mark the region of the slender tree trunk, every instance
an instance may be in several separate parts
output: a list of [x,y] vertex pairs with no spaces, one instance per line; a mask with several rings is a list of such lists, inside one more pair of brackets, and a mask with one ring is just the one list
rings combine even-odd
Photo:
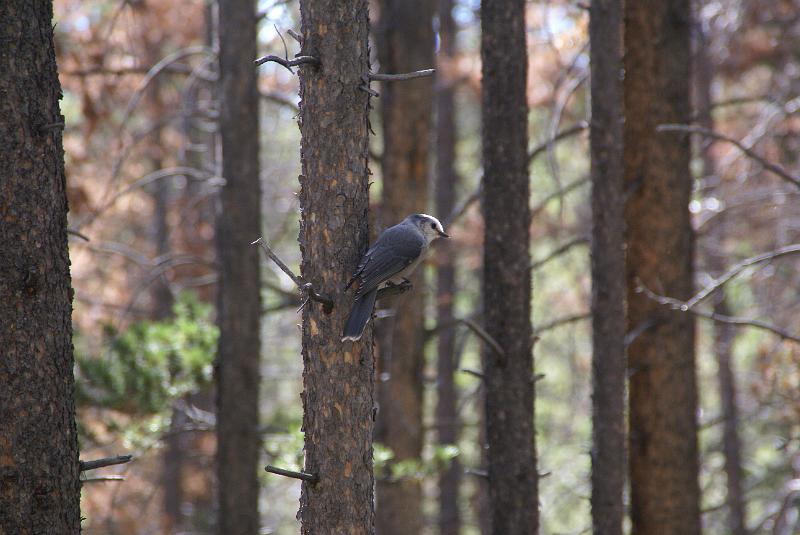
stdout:
[[[454,102],[455,84],[454,76],[457,28],[452,13],[454,0],[438,0],[438,10],[440,47],[437,61],[436,104],[436,118],[437,176],[435,202],[437,216],[443,218],[452,212],[455,206],[455,194],[458,178],[455,168],[456,131]],[[458,444],[460,425],[457,404],[458,393],[455,383],[456,361],[455,330],[451,325],[438,333],[437,360],[437,403],[436,407],[437,441],[441,446]],[[455,458],[450,466],[439,474],[439,529],[441,535],[458,535],[461,525],[459,506],[459,492],[462,468],[459,459]],[[456,289],[455,258],[455,248],[451,242],[445,241],[439,244],[439,262],[437,272],[437,324],[448,325],[453,324],[454,312],[453,302]]]
[[623,497],[625,478],[625,389],[626,371],[624,337],[625,333],[625,287],[624,208],[622,181],[623,98],[622,93],[622,0],[592,0],[590,16],[591,63],[591,92],[592,106],[590,140],[591,145],[592,205],[592,241],[591,245],[593,346],[592,483],[591,504],[594,535],[621,535],[624,514]]
[[524,0],[483,3],[481,14],[482,31],[481,52],[483,75],[483,95],[482,99],[484,180],[483,212],[485,225],[483,290],[486,332],[505,350],[502,356],[486,348],[485,369],[489,491],[493,533],[507,535],[538,532],[538,501],[534,425],[533,343],[530,305],[532,289],[529,246],[530,231],[529,184],[527,149],[528,110],[526,93],[527,59]]
[[624,171],[626,192],[629,196],[626,207],[628,330],[633,338],[629,346],[629,452],[632,526],[634,535],[692,535],[700,532],[694,341],[694,323],[691,315],[660,306],[637,290],[641,284],[661,294],[688,299],[693,292],[693,235],[688,208],[692,187],[688,136],[655,131],[660,123],[687,123],[690,118],[689,92],[690,72],[690,12],[688,0],[665,2],[654,0],[631,0],[625,4],[625,100]]
[[[392,450],[396,461],[421,459],[423,441],[422,400],[423,395],[424,337],[424,273],[420,268],[411,279],[417,290],[397,297],[389,302],[395,313],[392,320],[381,325],[389,331],[380,352],[382,380],[379,384],[380,409],[376,425],[376,440]],[[428,190],[428,167],[433,94],[433,83],[431,77],[404,82],[383,84],[380,99],[384,137],[382,168],[383,180],[383,200],[380,214],[385,227],[401,222],[408,214],[427,212]],[[378,50],[384,72],[407,72],[430,67],[434,62],[433,0],[382,0]],[[381,535],[419,533],[423,526],[421,480],[414,478],[390,479],[378,478],[377,489],[376,531]]]
[[[715,321],[713,328],[714,350],[717,362],[720,403],[723,420],[722,450],[725,459],[724,468],[727,488],[728,526],[731,535],[747,535],[746,520],[746,503],[744,497],[741,452],[741,441],[738,430],[739,420],[736,385],[732,362],[732,345],[735,338],[735,326]],[[713,66],[708,55],[706,36],[700,24],[696,24],[694,34],[694,61],[695,105],[701,126],[713,131],[711,86],[713,79]],[[710,234],[711,246],[706,254],[708,267],[714,277],[720,275],[726,270],[723,253],[726,234],[726,214],[719,214],[715,225]],[[702,139],[698,144],[703,166],[702,171],[704,178],[717,176],[716,164],[707,140]],[[722,315],[731,315],[724,289],[715,296],[714,313]],[[718,190],[722,189],[721,180],[718,176]]]
[[78,443],[75,419],[71,311],[72,294],[67,239],[67,202],[62,143],[63,117],[58,106],[61,95],[53,43],[52,2],[48,0],[4,0],[0,5],[0,131],[0,321],[0,471],[0,533],[17,535],[42,534],[76,534],[80,532]]
[[250,535],[259,532],[258,495],[258,466],[260,446],[259,425],[260,341],[259,331],[261,308],[258,250],[249,244],[261,234],[258,97],[254,61],[256,54],[256,16],[254,0],[219,0],[219,49],[222,167],[225,182],[220,195],[221,210],[217,224],[217,260],[220,278],[218,299],[219,349],[217,365],[217,471],[219,483],[219,506],[218,533],[226,535]]
[[335,301],[331,311],[312,301],[303,308],[303,395],[305,443],[305,470],[320,478],[316,483],[303,481],[299,516],[304,534],[372,534],[374,521],[372,458],[372,443],[374,408],[374,366],[371,329],[369,325],[359,342],[341,342],[342,329],[352,302],[352,292],[342,291],[368,245],[368,94],[359,89],[369,69],[368,8],[367,0],[301,0],[302,54],[317,57],[321,65],[300,67],[301,110],[300,115],[302,174],[300,178],[302,277]]

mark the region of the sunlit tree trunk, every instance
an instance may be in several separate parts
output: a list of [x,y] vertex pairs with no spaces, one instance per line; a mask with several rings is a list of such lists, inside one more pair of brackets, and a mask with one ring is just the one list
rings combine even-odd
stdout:
[[[456,150],[455,89],[456,24],[452,13],[454,0],[438,0],[439,37],[440,46],[437,60],[436,103],[436,171],[435,212],[438,217],[444,218],[454,210],[458,178],[455,167]],[[436,440],[441,446],[458,444],[460,427],[457,406],[458,393],[455,382],[456,362],[455,329],[453,325],[456,284],[455,257],[456,249],[450,241],[442,241],[439,245],[437,276],[437,324],[446,326],[438,332],[437,353],[437,369]],[[460,530],[459,494],[462,466],[456,457],[450,466],[439,474],[439,515],[438,522],[441,535],[457,535]]]
[[658,125],[666,123],[687,123],[690,119],[689,89],[690,77],[690,10],[688,1],[630,0],[625,4],[625,101],[624,170],[626,194],[628,332],[632,340],[628,346],[629,404],[629,455],[633,535],[692,535],[700,532],[696,410],[697,404],[694,346],[694,323],[691,315],[659,305],[638,289],[642,284],[654,292],[685,300],[693,293],[693,235],[688,208],[692,189],[689,140],[687,135],[656,131]]
[[305,433],[305,471],[319,477],[317,482],[303,481],[299,516],[304,534],[335,534],[364,535],[372,533],[374,521],[372,456],[373,419],[375,410],[372,335],[369,325],[359,342],[341,342],[342,330],[352,302],[352,292],[342,291],[368,245],[368,94],[359,89],[369,69],[368,4],[366,0],[300,0],[302,54],[318,58],[320,65],[299,67],[301,99],[300,116],[302,170],[299,199],[302,215],[299,239],[302,255],[302,277],[334,300],[332,310],[312,301],[303,308],[302,342],[303,350],[303,429]]
[[591,63],[591,116],[592,234],[591,247],[593,352],[592,367],[593,382],[591,504],[594,535],[621,535],[624,514],[623,493],[625,478],[625,394],[626,372],[624,339],[625,333],[625,272],[622,164],[623,111],[621,70],[622,66],[622,2],[618,0],[592,0],[590,16]]
[[[416,290],[400,295],[381,306],[393,309],[394,315],[379,326],[387,331],[381,338],[380,353],[379,411],[375,439],[392,450],[395,461],[421,459],[423,440],[422,410],[424,351],[424,274],[421,268],[411,277]],[[400,222],[409,214],[427,212],[429,159],[433,93],[432,78],[421,78],[411,81],[382,84],[380,101],[381,105],[384,143],[382,162],[383,190],[381,217],[384,228]],[[434,0],[382,0],[378,47],[382,71],[391,73],[412,71],[430,67],[433,63],[434,41],[432,22]],[[376,530],[381,535],[417,533],[422,529],[422,487],[419,479],[377,477]]]
[[216,366],[217,396],[217,472],[219,483],[218,533],[226,535],[249,535],[259,532],[258,496],[259,492],[258,476],[260,443],[259,431],[260,329],[261,300],[258,250],[249,244],[261,234],[259,166],[259,145],[258,96],[254,60],[256,56],[256,8],[254,0],[219,0],[219,67],[220,85],[222,168],[225,184],[221,190],[216,235],[219,278],[218,299],[219,349]]
[[533,342],[530,305],[532,288],[529,250],[530,230],[529,183],[527,145],[528,111],[526,90],[527,60],[524,0],[484,2],[481,11],[481,53],[483,76],[483,93],[482,97],[484,181],[483,213],[484,217],[484,268],[483,279],[485,328],[487,332],[503,349],[502,355],[486,347],[485,363],[488,475],[492,533],[506,535],[538,532],[538,476],[536,470],[534,422]]
[[78,443],[75,419],[71,310],[72,293],[67,238],[67,202],[62,141],[63,117],[58,106],[61,93],[54,50],[52,1],[46,0],[4,0],[0,5],[0,196],[0,423],[0,533],[19,535],[50,534],[76,534],[80,532]]

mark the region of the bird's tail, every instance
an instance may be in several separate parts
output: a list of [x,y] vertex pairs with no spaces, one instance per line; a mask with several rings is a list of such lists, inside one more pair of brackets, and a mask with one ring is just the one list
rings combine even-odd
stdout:
[[343,332],[342,341],[350,340],[355,341],[360,339],[367,323],[371,317],[378,290],[377,288],[356,299],[352,307]]

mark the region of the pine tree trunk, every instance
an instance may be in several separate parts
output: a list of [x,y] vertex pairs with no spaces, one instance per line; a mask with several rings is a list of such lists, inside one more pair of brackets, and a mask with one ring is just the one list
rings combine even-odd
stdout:
[[629,196],[626,207],[628,331],[634,337],[628,348],[630,389],[629,400],[629,453],[632,527],[634,535],[692,535],[700,532],[696,409],[697,405],[694,347],[694,323],[691,315],[663,307],[638,290],[640,283],[658,293],[687,300],[693,292],[693,235],[688,208],[692,189],[689,136],[655,130],[663,123],[687,123],[690,119],[689,91],[690,73],[690,12],[688,0],[665,2],[653,0],[636,0],[625,3],[625,129],[624,170],[626,192]]
[[[420,459],[423,445],[422,411],[424,351],[424,273],[420,268],[411,278],[415,290],[381,303],[382,308],[390,307],[395,314],[379,326],[388,331],[379,344],[381,377],[379,385],[379,406],[375,440],[390,448],[394,454],[393,462]],[[382,84],[380,99],[384,137],[382,166],[383,184],[382,223],[386,227],[399,223],[409,214],[426,212],[428,197],[428,167],[433,94],[433,82],[430,77],[415,80]],[[407,72],[427,68],[433,64],[434,40],[432,26],[433,0],[382,0],[378,45],[381,70],[388,73]],[[421,481],[414,478],[395,479],[380,477],[377,482],[376,530],[381,535],[419,533],[422,528],[422,494]]]
[[67,202],[62,143],[63,117],[58,106],[61,95],[53,42],[52,2],[48,0],[5,0],[0,3],[0,161],[0,364],[0,506],[0,533],[17,535],[50,534],[76,534],[80,532],[78,443],[75,419],[71,310],[72,293],[67,238]]
[[624,205],[622,183],[623,96],[620,74],[622,67],[622,2],[618,0],[592,0],[590,17],[592,111],[591,116],[592,234],[591,247],[593,352],[592,367],[593,382],[591,504],[594,535],[621,535],[624,515],[623,494],[625,479],[625,395],[626,367],[624,342],[625,332],[625,294]]
[[217,260],[220,278],[218,299],[219,349],[217,365],[217,471],[219,483],[219,506],[218,533],[226,535],[250,535],[259,531],[258,484],[260,440],[259,431],[260,331],[261,300],[258,250],[249,244],[261,234],[258,98],[254,60],[256,56],[256,17],[254,0],[219,0],[219,49],[222,167],[225,183],[220,192],[221,211],[217,223]]
[[[452,212],[455,206],[455,194],[458,178],[455,168],[456,129],[454,96],[456,83],[455,79],[456,25],[452,13],[454,0],[439,0],[438,5],[440,47],[437,64],[436,102],[436,140],[437,154],[435,206],[437,216],[443,218]],[[439,331],[437,350],[437,403],[436,407],[437,441],[440,445],[454,445],[458,443],[460,427],[457,405],[458,394],[455,383],[456,362],[455,329],[451,325]],[[461,524],[459,505],[459,494],[462,466],[456,457],[450,466],[439,474],[439,523],[440,535],[458,535]],[[437,272],[437,324],[448,325],[453,324],[454,312],[453,302],[456,289],[455,260],[455,248],[451,242],[445,241],[439,243],[439,262]]]
[[533,343],[530,305],[532,288],[529,247],[530,232],[529,183],[527,149],[528,110],[526,90],[527,60],[524,0],[483,3],[481,14],[482,31],[481,50],[483,77],[483,133],[484,187],[483,210],[485,226],[483,278],[485,329],[504,349],[502,356],[486,348],[485,371],[489,487],[492,533],[511,535],[538,532],[538,501],[534,425]]
[[303,308],[303,429],[305,433],[305,471],[318,476],[318,483],[303,481],[299,516],[304,534],[372,534],[374,521],[372,459],[373,414],[375,409],[372,334],[369,325],[359,342],[341,342],[342,329],[354,296],[343,289],[368,245],[368,94],[359,89],[369,69],[368,8],[367,0],[301,0],[302,54],[317,57],[321,65],[299,67],[301,99],[300,117],[302,170],[299,199],[302,215],[299,239],[302,255],[302,277],[335,301],[332,311],[312,301]]

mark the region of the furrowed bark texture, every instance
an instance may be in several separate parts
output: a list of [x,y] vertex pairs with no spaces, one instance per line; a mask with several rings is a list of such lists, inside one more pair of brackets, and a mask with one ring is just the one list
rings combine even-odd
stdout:
[[622,2],[618,0],[592,0],[590,16],[591,63],[591,120],[592,234],[591,249],[593,350],[592,371],[593,384],[591,502],[594,535],[621,535],[624,514],[623,493],[625,478],[625,390],[626,370],[624,341],[625,333],[625,289],[624,206],[622,184],[623,97],[622,92]]
[[[389,330],[379,344],[381,380],[378,387],[380,411],[377,418],[375,440],[390,448],[394,453],[394,462],[421,458],[423,442],[422,408],[424,352],[424,270],[420,268],[411,278],[416,290],[394,297],[388,304],[396,312],[390,321],[383,322],[380,328]],[[384,137],[384,147],[382,164],[383,184],[382,223],[387,227],[402,221],[408,214],[426,212],[428,196],[428,166],[433,94],[433,78],[422,78],[403,82],[382,83],[380,99]],[[434,59],[434,37],[432,28],[433,0],[382,0],[378,45],[381,70],[388,73],[407,72],[432,67]],[[416,478],[391,479],[380,477],[377,483],[376,530],[381,535],[419,533],[422,529],[422,483]]]
[[328,314],[319,303],[310,302],[304,307],[302,335],[304,371],[304,391],[305,471],[319,476],[318,483],[303,482],[299,516],[304,534],[372,534],[374,521],[372,455],[374,392],[374,368],[371,327],[367,327],[359,343],[339,341],[354,293],[342,291],[368,245],[368,94],[358,89],[368,72],[368,4],[366,0],[300,0],[304,54],[318,58],[321,65],[300,67],[301,112],[300,117],[302,167],[300,201],[302,216],[299,240],[302,253],[302,277],[334,300],[334,307]]
[[[456,25],[452,15],[453,0],[439,0],[438,4],[440,48],[437,60],[437,75],[435,100],[436,110],[436,176],[435,209],[438,217],[445,217],[452,212],[455,206],[455,190],[458,180],[455,165],[456,129],[454,107],[455,79]],[[439,332],[437,346],[437,402],[436,406],[437,442],[441,445],[457,445],[460,429],[459,416],[457,410],[458,395],[455,383],[456,361],[455,327],[447,327]],[[461,521],[458,501],[462,467],[456,457],[450,466],[441,472],[439,479],[439,513],[438,524],[441,535],[459,535]],[[453,322],[454,315],[453,300],[456,289],[455,248],[449,240],[443,240],[438,243],[437,294],[437,323],[448,326]]]
[[219,271],[218,319],[220,334],[217,374],[218,399],[217,434],[218,439],[217,472],[219,483],[219,508],[218,533],[249,535],[259,531],[258,485],[260,438],[258,431],[259,420],[260,344],[259,329],[261,309],[258,249],[249,244],[261,234],[260,202],[258,96],[253,62],[256,56],[256,23],[254,0],[220,0],[219,5],[219,34],[222,170],[226,182],[221,191],[221,210],[217,226],[217,243]]
[[[723,421],[722,451],[725,459],[727,519],[730,535],[747,535],[746,518],[746,503],[744,493],[744,475],[742,467],[741,451],[742,447],[739,432],[739,416],[737,388],[732,359],[732,348],[736,334],[735,326],[719,322],[713,322],[713,344],[717,362],[720,403]],[[711,88],[714,75],[713,66],[708,54],[708,43],[701,24],[696,24],[694,34],[694,62],[695,105],[699,124],[710,131],[714,129],[711,107],[712,103]],[[726,269],[724,257],[727,219],[724,213],[718,215],[715,226],[711,230],[709,238],[711,246],[705,253],[707,264],[712,276],[720,276]],[[709,140],[699,139],[697,144],[703,165],[702,172],[704,177],[717,176],[716,161],[710,149]],[[724,288],[714,298],[714,312],[720,315],[731,316]],[[723,184],[720,179],[718,196],[724,195]],[[696,14],[701,6],[698,1],[694,6]]]
[[486,348],[485,371],[489,485],[492,533],[508,535],[538,532],[538,502],[534,426],[533,346],[530,303],[532,285],[530,267],[529,240],[530,217],[527,154],[527,108],[526,91],[527,63],[524,0],[484,3],[481,13],[482,27],[481,51],[483,70],[483,95],[482,99],[484,180],[483,214],[485,223],[483,284],[485,324],[488,334],[500,343],[506,354],[502,357]]
[[688,0],[670,2],[632,0],[625,7],[625,38],[626,42],[624,99],[626,116],[624,142],[625,187],[629,196],[626,206],[628,332],[639,333],[628,347],[629,387],[629,454],[632,526],[634,535],[690,535],[700,533],[696,410],[697,404],[694,349],[694,323],[691,315],[667,309],[636,290],[640,283],[659,293],[682,299],[689,298],[693,290],[693,236],[688,209],[692,187],[689,168],[690,148],[688,136],[656,132],[657,125],[665,123],[685,123],[689,121],[690,45],[690,13]]
[[45,0],[5,0],[0,6],[0,118],[0,268],[0,423],[0,535],[71,534],[80,533],[78,444],[75,420],[71,309],[72,294],[67,239],[67,203],[61,131],[64,119],[59,110],[60,89],[53,42],[52,2]]

